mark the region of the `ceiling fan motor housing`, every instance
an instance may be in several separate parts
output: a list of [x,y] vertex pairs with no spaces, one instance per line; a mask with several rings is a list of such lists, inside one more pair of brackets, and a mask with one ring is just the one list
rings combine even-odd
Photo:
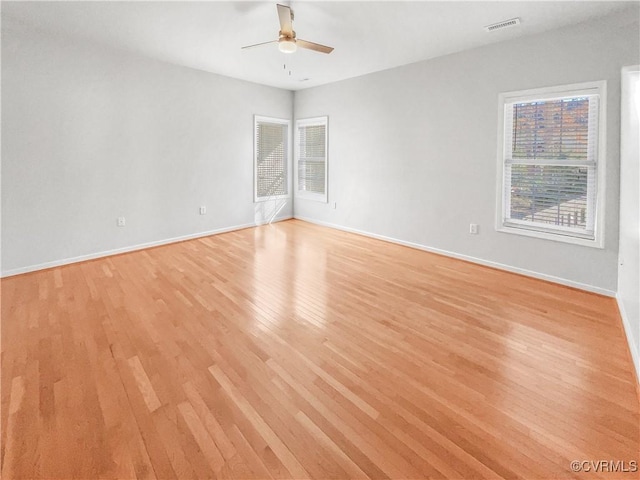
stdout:
[[291,35],[286,35],[288,34],[281,32],[283,31],[279,31],[279,41],[290,40],[291,40],[295,41],[296,37],[296,32],[294,31],[293,30]]

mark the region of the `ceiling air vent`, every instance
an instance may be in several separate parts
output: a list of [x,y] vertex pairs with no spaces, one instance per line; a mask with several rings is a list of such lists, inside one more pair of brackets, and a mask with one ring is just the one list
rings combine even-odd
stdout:
[[520,24],[520,19],[518,18],[511,19],[496,23],[490,25],[484,26],[485,31],[490,32],[497,30],[511,27],[516,26]]

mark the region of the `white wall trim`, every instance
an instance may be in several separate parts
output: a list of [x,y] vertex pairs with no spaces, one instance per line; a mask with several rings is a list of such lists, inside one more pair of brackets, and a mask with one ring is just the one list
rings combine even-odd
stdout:
[[[285,119],[259,115],[254,115],[253,136],[254,151],[253,155],[254,159],[253,168],[254,185],[253,187],[254,203],[258,203],[273,200],[284,199],[288,199],[292,197],[292,183],[291,179],[292,175],[291,149],[292,143],[292,123],[290,119]],[[257,132],[259,123],[273,123],[283,125],[287,127],[286,157],[287,183],[287,193],[282,195],[271,195],[263,197],[258,197],[257,187],[258,189],[258,137]]]
[[[208,231],[191,234],[155,241],[104,251],[33,265],[5,271],[0,275],[0,278],[4,278],[17,275],[60,266],[91,260],[116,255],[174,243],[230,232],[263,225],[269,222],[254,222],[216,229]],[[286,216],[276,217],[271,223],[290,219],[294,216],[288,215]]]
[[311,223],[365,236],[421,250],[475,263],[481,265],[491,267],[498,269],[563,285],[610,297],[616,297],[616,292],[603,288],[537,272],[491,261],[475,257],[423,245],[356,229],[300,216],[294,214],[294,218]]
[[[605,205],[606,191],[606,170],[607,149],[606,142],[607,82],[604,80],[532,89],[521,91],[499,93],[498,145],[497,190],[496,228],[498,232],[532,237],[602,249],[604,248]],[[507,218],[506,212],[509,211],[505,196],[505,191],[508,187],[505,176],[505,163],[507,159],[505,152],[511,148],[511,132],[505,132],[508,105],[521,101],[546,100],[578,95],[597,95],[599,99],[598,114],[598,122],[596,169],[596,200],[594,216],[594,239],[582,238],[572,235],[570,229],[543,227],[533,224],[520,226],[526,222],[520,222]],[[589,112],[589,125],[591,126],[592,116]]]
[[633,337],[631,333],[631,326],[630,321],[627,315],[624,307],[624,303],[618,294],[616,295],[616,299],[625,334],[629,347],[638,382],[640,384],[640,353],[633,344],[631,340]]
[[[294,181],[294,196],[301,199],[314,201],[324,203],[328,203],[328,181],[329,177],[328,164],[328,132],[329,134],[328,115],[309,118],[299,119],[295,121],[294,148],[294,158],[293,163],[295,164]],[[324,164],[324,194],[302,191],[299,190],[298,180],[299,176],[300,148],[300,127],[306,127],[309,126],[324,126],[325,130],[324,147],[325,147]]]

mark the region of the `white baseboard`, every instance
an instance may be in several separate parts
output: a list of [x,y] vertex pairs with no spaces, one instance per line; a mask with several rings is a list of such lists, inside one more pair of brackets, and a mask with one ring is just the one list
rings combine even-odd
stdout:
[[[475,263],[556,283],[612,297],[616,296],[615,292],[602,288],[532,271],[474,257],[423,245],[331,223],[300,216],[287,215],[278,217],[272,221],[277,222],[294,218],[308,222],[393,243]],[[33,265],[5,271],[0,275],[2,278],[35,271],[94,259],[173,243],[262,225],[256,222],[238,225],[166,239],[105,251]]]
[[[150,242],[104,251],[63,259],[43,263],[20,268],[3,271],[0,277],[3,278],[31,272],[99,258],[115,255],[178,242],[214,235],[262,225],[266,223],[254,223],[243,224],[202,232]],[[277,217],[272,222],[277,222],[294,218],[290,215]]]
[[269,223],[276,223],[282,221],[289,220],[294,218],[293,214],[285,214],[287,215],[277,216]]
[[[290,215],[278,216],[275,217],[271,220],[267,220],[259,222],[255,222],[254,224],[250,225],[250,227],[266,225],[266,224],[275,223],[286,220],[293,219],[293,215],[289,214]],[[246,228],[248,227],[244,227],[242,228]]]
[[352,228],[300,216],[294,215],[294,218],[311,223],[365,236],[413,248],[454,258],[519,274],[526,276],[544,280],[610,297],[616,297],[616,292],[603,288],[566,279],[512,266],[483,259],[423,245],[377,234]]
[[616,295],[617,303],[625,333],[632,359],[638,381],[640,384],[640,353],[638,350],[640,346],[634,345],[632,341],[633,337],[631,331],[632,329],[630,321],[625,309],[624,304],[619,295]]

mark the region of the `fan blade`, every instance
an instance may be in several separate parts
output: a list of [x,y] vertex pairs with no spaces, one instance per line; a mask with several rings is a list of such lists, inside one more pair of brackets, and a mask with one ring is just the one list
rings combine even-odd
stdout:
[[255,44],[242,47],[240,48],[243,49],[247,49],[260,46],[278,42],[278,40],[275,40],[271,41]]
[[277,4],[277,8],[280,24],[280,30],[282,34],[289,37],[293,37],[292,18],[290,7],[279,4]]
[[319,52],[328,54],[332,52],[334,48],[315,43],[300,39],[296,39],[296,45],[299,47],[312,50]]

